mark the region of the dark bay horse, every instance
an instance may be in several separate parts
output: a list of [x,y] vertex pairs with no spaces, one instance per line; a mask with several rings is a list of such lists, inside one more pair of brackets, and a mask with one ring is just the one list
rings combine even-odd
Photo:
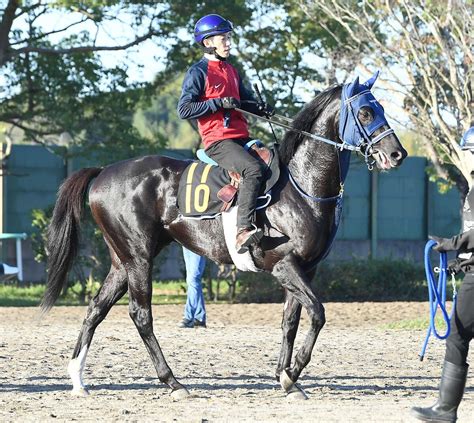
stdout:
[[[276,375],[286,392],[304,398],[304,393],[296,384],[301,372],[309,362],[317,337],[325,322],[324,308],[310,285],[318,263],[326,252],[333,237],[339,201],[334,200],[342,197],[341,183],[347,170],[347,159],[343,164],[340,157],[351,153],[343,147],[355,146],[363,152],[367,160],[382,170],[399,166],[407,154],[383,117],[383,109],[370,92],[376,76],[362,85],[357,81],[328,89],[320,94],[300,111],[293,124],[295,129],[313,133],[339,143],[339,147],[312,139],[294,131],[287,132],[279,148],[282,174],[274,192],[274,202],[263,211],[258,211],[257,220],[266,233],[254,258],[258,268],[275,276],[287,292],[282,321],[283,338]],[[188,390],[177,381],[166,361],[154,332],[151,306],[152,290],[151,276],[153,259],[168,244],[175,241],[217,263],[232,263],[224,238],[221,217],[211,220],[188,220],[182,218],[176,206],[178,185],[182,173],[190,162],[161,156],[147,156],[121,162],[102,168],[85,168],[70,176],[60,188],[48,234],[48,285],[41,307],[46,312],[53,306],[67,280],[67,275],[77,251],[80,222],[89,185],[89,200],[92,214],[109,248],[111,259],[111,268],[98,293],[91,301],[68,370],[73,382],[73,393],[85,395],[87,391],[81,379],[86,357],[95,330],[115,303],[129,290],[129,313],[147,349],[161,381],[169,386],[174,397],[186,397]],[[294,343],[303,306],[310,318],[310,328],[302,346],[292,360]]]

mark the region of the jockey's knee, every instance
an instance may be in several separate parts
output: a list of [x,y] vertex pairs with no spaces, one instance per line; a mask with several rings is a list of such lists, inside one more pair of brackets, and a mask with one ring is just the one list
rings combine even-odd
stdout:
[[267,165],[259,161],[254,161],[256,162],[253,162],[247,166],[243,175],[244,178],[253,178],[258,180],[261,181],[265,172]]

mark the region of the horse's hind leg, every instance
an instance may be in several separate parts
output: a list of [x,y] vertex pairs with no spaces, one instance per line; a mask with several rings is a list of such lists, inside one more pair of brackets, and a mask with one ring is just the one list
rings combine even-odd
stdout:
[[153,327],[153,320],[151,306],[152,293],[151,274],[152,265],[151,258],[148,260],[136,256],[131,263],[127,264],[127,270],[129,282],[129,313],[146,347],[154,365],[160,381],[168,385],[172,390],[172,396],[177,399],[183,398],[189,395],[187,389],[176,380],[171,370],[166,361],[159,344],[154,334]]
[[82,327],[79,336],[73,355],[68,367],[68,371],[73,383],[72,395],[87,395],[88,393],[82,379],[82,375],[84,368],[87,354],[96,328],[104,319],[111,308],[127,291],[127,275],[125,269],[121,263],[117,264],[118,258],[112,265],[108,275],[99,291],[91,301]]

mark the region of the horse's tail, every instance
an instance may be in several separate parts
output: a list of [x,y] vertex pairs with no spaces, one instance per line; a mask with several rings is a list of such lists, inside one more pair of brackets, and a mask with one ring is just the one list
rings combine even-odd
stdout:
[[78,171],[65,180],[59,189],[58,196],[53,212],[53,216],[48,228],[46,249],[48,258],[47,263],[47,287],[40,307],[43,313],[48,312],[58,298],[67,280],[67,276],[78,250],[79,242],[79,228],[84,209],[85,198],[90,181],[102,172],[102,168],[86,168]]

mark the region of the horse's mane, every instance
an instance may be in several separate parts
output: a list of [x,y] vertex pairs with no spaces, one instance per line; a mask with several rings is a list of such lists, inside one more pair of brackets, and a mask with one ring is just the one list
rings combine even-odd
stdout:
[[[337,85],[329,88],[317,95],[311,102],[307,103],[304,107],[296,116],[293,123],[293,128],[300,130],[310,132],[315,120],[318,118],[328,105],[337,96],[341,95],[337,92],[341,89],[341,85]],[[291,131],[287,131],[280,145],[278,150],[281,162],[287,165],[295,153],[304,136]]]

